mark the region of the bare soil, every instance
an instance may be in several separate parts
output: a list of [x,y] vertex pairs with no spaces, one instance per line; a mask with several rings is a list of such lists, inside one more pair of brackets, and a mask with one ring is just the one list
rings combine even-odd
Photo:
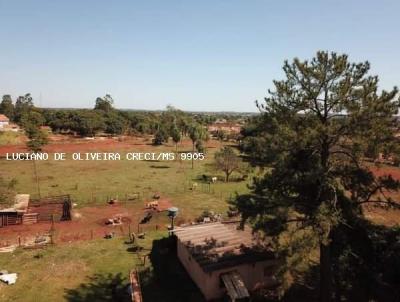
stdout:
[[[160,216],[153,219],[147,224],[138,226],[138,222],[143,218],[148,210],[143,207],[137,211],[137,207],[128,204],[118,203],[111,205],[79,208],[72,211],[72,221],[55,222],[54,225],[50,222],[42,222],[30,225],[17,225],[0,228],[0,246],[5,246],[13,244],[18,244],[20,239],[21,244],[30,240],[34,237],[42,234],[49,233],[53,226],[54,233],[54,241],[57,243],[65,243],[102,238],[107,234],[112,232],[119,236],[129,236],[129,231],[134,232],[160,228],[165,226],[167,221],[165,210],[173,205],[168,199],[159,200],[159,212],[153,210],[153,216]],[[118,225],[107,225],[106,221],[115,217],[122,217],[122,224]]]

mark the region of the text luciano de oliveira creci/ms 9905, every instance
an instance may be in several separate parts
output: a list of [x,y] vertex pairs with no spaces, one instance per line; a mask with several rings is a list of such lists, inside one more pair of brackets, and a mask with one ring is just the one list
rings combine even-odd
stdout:
[[121,160],[140,161],[163,161],[184,160],[204,160],[205,157],[204,153],[192,152],[172,153],[174,152],[162,152],[158,153],[154,152],[138,152],[116,153],[111,152],[107,153],[97,152],[86,152],[64,153],[60,152],[52,153],[41,152],[39,153],[6,153],[6,160],[47,160],[51,159],[60,161],[67,160],[90,161],[88,160],[105,161]]

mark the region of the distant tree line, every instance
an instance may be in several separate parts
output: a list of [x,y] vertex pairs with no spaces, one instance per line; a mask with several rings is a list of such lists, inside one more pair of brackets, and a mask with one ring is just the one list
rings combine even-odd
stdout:
[[109,135],[154,135],[153,141],[154,145],[160,145],[171,139],[177,146],[183,137],[189,137],[193,144],[193,150],[204,151],[204,141],[209,138],[205,127],[215,122],[219,118],[231,121],[237,119],[240,115],[232,116],[224,113],[219,115],[203,113],[188,113],[168,105],[165,111],[141,111],[119,110],[115,108],[112,96],[108,94],[103,97],[99,97],[95,100],[94,109],[55,109],[35,107],[32,96],[28,93],[17,98],[14,103],[10,95],[3,95],[0,105],[0,113],[6,115],[10,120],[26,130],[32,129],[32,124],[37,128],[48,125],[54,133],[84,136]]

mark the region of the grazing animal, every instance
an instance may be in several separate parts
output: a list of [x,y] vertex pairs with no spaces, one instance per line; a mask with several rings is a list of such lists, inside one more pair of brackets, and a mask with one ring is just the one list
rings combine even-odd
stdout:
[[217,181],[217,177],[213,177],[211,178],[212,182],[212,183],[216,183]]
[[147,203],[146,208],[156,209],[158,206],[158,201],[156,201],[158,200]]
[[152,216],[153,215],[149,212],[147,212],[146,216],[142,218],[141,222],[139,223],[141,224],[145,224],[151,220]]

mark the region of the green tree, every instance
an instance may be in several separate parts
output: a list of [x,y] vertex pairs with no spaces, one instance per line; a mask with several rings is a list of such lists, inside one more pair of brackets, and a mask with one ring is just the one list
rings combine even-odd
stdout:
[[[204,129],[200,124],[196,123],[195,123],[191,125],[188,131],[190,139],[191,139],[192,143],[192,151],[194,154],[195,150],[195,147],[198,142],[207,138],[207,135]],[[192,170],[194,167],[194,161],[192,156]]]
[[163,144],[164,140],[164,136],[162,132],[163,131],[157,131],[154,136],[153,143],[153,145],[158,146]]
[[[397,89],[378,92],[378,77],[368,75],[370,66],[368,62],[355,64],[349,62],[347,56],[334,53],[318,52],[315,58],[309,61],[302,61],[296,59],[291,63],[286,61],[283,68],[286,78],[281,81],[274,81],[275,88],[259,107],[263,112],[262,121],[258,131],[254,131],[253,142],[258,148],[258,153],[251,156],[269,168],[265,175],[255,180],[250,194],[238,196],[234,203],[242,214],[243,222],[248,221],[252,222],[254,227],[276,238],[277,247],[285,261],[285,274],[294,274],[306,262],[311,251],[315,248],[319,248],[320,282],[320,301],[331,301],[333,294],[332,248],[337,242],[338,229],[351,228],[359,221],[364,219],[362,205],[366,203],[378,202],[395,205],[385,192],[399,190],[399,183],[389,175],[377,177],[368,168],[362,159],[369,150],[382,151],[389,151],[396,143],[394,135],[395,117],[399,107],[399,101],[395,100]],[[340,293],[336,292],[336,299],[341,300]]]
[[[41,152],[44,145],[48,144],[48,138],[46,133],[39,128],[44,123],[44,117],[38,112],[31,110],[27,112],[24,112],[22,116],[20,121],[22,126],[24,127],[25,133],[28,138],[28,140],[26,144],[29,150],[35,153]],[[34,173],[37,185],[38,192],[39,198],[41,197],[39,180],[36,162],[36,160],[33,160],[34,169]]]
[[45,121],[45,119],[43,115],[39,112],[32,109],[32,110],[29,111],[24,113],[23,114],[20,119],[20,124],[23,128],[28,129],[33,127],[35,128],[39,128],[39,127],[44,125]]
[[16,192],[15,191],[15,185],[17,184],[17,180],[15,179],[9,180],[11,181],[6,181],[5,179],[0,176],[0,205],[3,205],[10,206],[12,203],[13,198]]
[[30,112],[30,110],[34,108],[33,99],[30,93],[28,93],[23,96],[19,96],[16,101],[15,106],[14,115],[15,113],[14,118],[17,123],[19,123],[22,117]]
[[97,111],[92,111],[86,110],[78,113],[79,114],[74,115],[74,120],[76,127],[75,131],[76,130],[80,135],[85,136],[94,136],[99,132],[105,130],[105,123],[103,115]]
[[227,133],[225,131],[221,130],[217,130],[216,132],[216,136],[218,139],[218,140],[222,141],[226,139],[227,137]]
[[225,173],[225,181],[228,182],[229,180],[230,175],[235,171],[239,170],[241,166],[241,161],[239,157],[231,147],[225,146],[219,151],[215,153],[214,158],[214,164],[216,169]]
[[114,101],[110,94],[107,94],[103,97],[98,97],[96,100],[94,109],[96,110],[100,110],[105,112],[109,112],[113,110],[113,105]]
[[0,104],[0,113],[5,115],[11,120],[15,119],[14,118],[14,105],[12,101],[12,99],[10,95],[3,95],[2,100],[2,101]]
[[176,150],[177,153],[178,149],[178,144],[181,140],[181,133],[177,127],[176,126],[172,128],[171,135],[172,139],[175,144]]
[[48,138],[47,134],[38,127],[32,124],[25,128],[25,133],[26,133],[29,140],[27,141],[27,145],[28,149],[34,152],[34,153],[41,152],[44,145],[48,144]]
[[112,112],[107,113],[105,117],[105,132],[114,135],[119,135],[123,134],[126,128],[127,123],[123,117],[117,112],[112,111]]

